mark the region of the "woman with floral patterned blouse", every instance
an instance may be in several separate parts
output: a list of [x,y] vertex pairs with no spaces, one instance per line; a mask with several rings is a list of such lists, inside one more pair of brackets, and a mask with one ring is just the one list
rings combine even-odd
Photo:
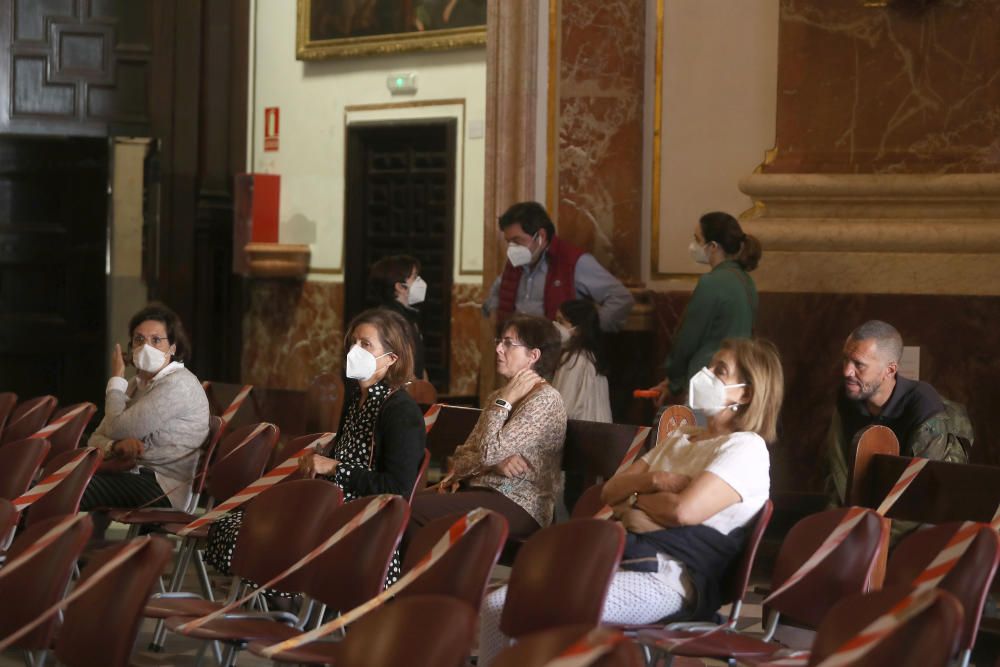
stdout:
[[567,418],[561,395],[550,383],[562,348],[559,333],[551,321],[537,316],[515,315],[504,323],[496,347],[498,374],[507,379],[506,384],[489,396],[480,417],[466,442],[457,448],[449,463],[449,471],[435,493],[421,493],[414,499],[408,533],[438,517],[482,507],[499,512],[508,519],[511,537],[524,537],[551,523],[560,476],[560,468]]

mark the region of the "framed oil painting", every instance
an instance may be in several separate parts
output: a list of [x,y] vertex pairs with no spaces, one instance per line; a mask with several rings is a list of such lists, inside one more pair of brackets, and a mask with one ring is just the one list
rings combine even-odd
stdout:
[[486,39],[487,0],[297,0],[297,59],[310,60],[420,50],[452,49],[484,44]]

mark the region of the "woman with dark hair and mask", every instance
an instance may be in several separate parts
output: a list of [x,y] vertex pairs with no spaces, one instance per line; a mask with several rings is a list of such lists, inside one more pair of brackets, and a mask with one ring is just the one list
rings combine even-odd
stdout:
[[688,250],[696,263],[708,265],[712,269],[700,277],[684,313],[679,330],[673,337],[671,350],[665,363],[666,378],[652,389],[659,391],[657,407],[669,402],[681,402],[691,377],[707,364],[726,338],[748,338],[752,336],[758,305],[758,296],[755,284],[749,273],[757,267],[762,254],[761,245],[755,237],[744,233],[736,219],[727,213],[712,212],[701,216]]
[[[100,449],[107,460],[117,460],[119,472],[97,472],[82,495],[80,508],[85,511],[103,507],[133,508],[150,503],[154,506],[183,509],[188,502],[200,448],[209,431],[209,403],[199,380],[183,363],[189,358],[190,346],[180,318],[164,304],[152,303],[132,316],[129,325],[129,342],[124,356],[120,344],[116,344],[111,356],[112,375],[106,387],[104,417],[87,444]],[[138,371],[131,380],[125,380],[126,357]]]
[[568,418],[607,423],[611,423],[612,419],[605,359],[602,350],[600,323],[596,304],[588,299],[576,299],[565,302],[559,306],[554,323],[560,333],[562,341],[562,351],[552,384],[562,396]]
[[[421,410],[402,386],[412,379],[413,360],[407,322],[399,315],[384,309],[369,309],[351,320],[345,337],[347,382],[344,407],[335,440],[327,453],[303,456],[300,460],[300,469],[307,475],[315,474],[342,487],[345,501],[369,495],[396,494],[408,497],[416,481],[424,453],[426,432]],[[210,530],[206,560],[223,573],[229,574],[232,554],[243,513],[236,511],[216,522]],[[400,561],[394,557],[387,580],[391,583],[400,575]]]
[[396,312],[404,318],[410,326],[413,343],[413,376],[418,379],[427,379],[425,367],[425,349],[420,325],[421,315],[419,305],[425,301],[428,284],[420,277],[421,265],[418,259],[408,255],[395,255],[380,259],[371,266],[369,273],[369,285],[372,299],[381,307]]

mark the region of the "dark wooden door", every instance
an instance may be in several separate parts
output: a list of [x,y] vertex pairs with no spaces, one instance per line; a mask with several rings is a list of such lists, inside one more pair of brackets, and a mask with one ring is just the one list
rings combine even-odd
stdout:
[[347,320],[371,304],[367,288],[368,268],[381,257],[398,254],[409,254],[419,259],[422,265],[421,275],[428,284],[426,302],[420,306],[428,376],[439,391],[447,390],[449,377],[449,348],[453,259],[456,124],[454,120],[435,120],[400,124],[352,126],[348,133],[347,211],[345,249],[345,314]]
[[108,144],[106,139],[67,139],[18,137],[0,135],[0,391],[15,391],[24,398],[45,393],[55,394],[63,404],[85,400],[98,401],[103,394],[107,361],[105,283],[108,175]]

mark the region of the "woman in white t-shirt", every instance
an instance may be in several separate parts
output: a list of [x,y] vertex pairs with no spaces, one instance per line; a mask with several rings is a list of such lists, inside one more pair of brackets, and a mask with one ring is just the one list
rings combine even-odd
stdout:
[[[689,405],[706,412],[707,427],[680,428],[622,473],[616,475],[606,483],[601,496],[629,532],[621,570],[614,575],[604,607],[603,623],[651,623],[683,611],[692,618],[708,617],[716,611],[720,581],[730,563],[738,558],[743,546],[746,526],[763,506],[769,495],[769,457],[766,444],[775,440],[777,419],[783,396],[783,374],[777,350],[771,342],[747,339],[726,339],[709,365],[690,380]],[[487,665],[510,642],[497,628],[507,588],[500,588],[485,599],[481,615],[480,665]]]

